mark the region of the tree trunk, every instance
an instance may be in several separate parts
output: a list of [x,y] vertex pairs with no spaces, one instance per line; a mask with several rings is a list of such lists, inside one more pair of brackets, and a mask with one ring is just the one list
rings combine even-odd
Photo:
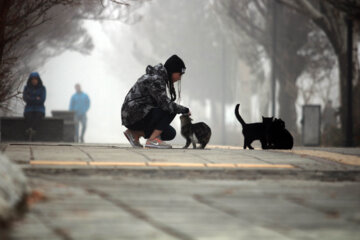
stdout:
[[[345,142],[346,135],[347,115],[348,98],[347,91],[347,55],[345,54],[338,55],[339,67],[340,89],[340,98],[341,102],[340,113],[341,129],[343,138],[343,142]],[[360,146],[360,95],[359,74],[355,74],[353,80],[353,91],[352,106],[353,118],[352,116],[353,122],[353,132],[354,136],[353,143],[356,146]],[[359,71],[359,61],[355,61],[353,67],[354,67],[353,71]]]
[[279,106],[279,115],[282,120],[284,120],[286,127],[292,134],[296,139],[298,134],[297,127],[297,120],[296,103],[298,95],[298,87],[296,84],[297,80],[303,72],[306,66],[306,61],[303,56],[299,55],[290,48],[284,48],[277,52],[279,52],[277,56],[278,61],[277,64],[277,68],[279,88],[278,98]]
[[338,60],[339,69],[340,97],[340,112],[339,110],[340,116],[341,127],[342,137],[342,142],[345,142],[346,133],[347,117],[347,109],[346,107],[348,103],[347,98],[347,56],[346,52],[342,52],[337,54]]
[[[358,44],[357,36],[359,29],[358,22],[354,29],[353,62],[353,66],[352,97],[352,109],[353,115],[352,119],[353,125],[353,143],[356,147],[360,145],[360,83],[359,64],[357,42]],[[349,103],[348,101],[347,86],[348,66],[347,55],[346,51],[339,48],[334,47],[337,54],[338,63],[339,67],[340,97],[340,117],[342,137],[342,142],[345,142],[347,125],[347,107]]]
[[[296,84],[296,79],[299,77],[292,74],[291,79],[286,79],[283,74],[279,73],[279,94],[278,99],[280,107],[279,112],[280,117],[285,123],[286,128],[291,132],[293,136],[298,134],[296,122],[297,118],[296,107],[296,102],[298,94],[298,90]],[[288,76],[290,74],[285,74]]]
[[359,21],[354,21],[354,26],[353,53],[353,120],[354,126],[353,124],[354,136],[354,146],[360,146],[360,68],[358,54],[358,45],[357,45],[359,41],[360,23]]
[[7,16],[12,3],[12,0],[1,0],[0,3],[0,68],[2,64],[4,50],[5,46],[5,42],[6,26]]
[[[354,124],[353,128],[354,132],[354,146],[360,146],[360,87],[359,80],[360,80],[358,77],[358,82],[353,88],[353,98],[354,96],[353,105],[353,120]],[[359,72],[359,67],[358,70]]]

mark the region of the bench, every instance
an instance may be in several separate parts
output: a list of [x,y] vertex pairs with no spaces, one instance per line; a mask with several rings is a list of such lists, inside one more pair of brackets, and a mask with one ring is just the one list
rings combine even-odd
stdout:
[[[27,141],[29,140],[25,133],[25,119],[22,117],[0,117],[0,141]],[[47,117],[42,120],[41,124],[39,124],[38,129],[34,138],[34,141],[40,141],[59,142],[63,141],[63,134],[64,120],[60,118],[55,118]]]
[[64,120],[63,135],[63,141],[66,142],[75,142],[76,135],[75,128],[75,112],[73,111],[58,110],[54,110],[52,111],[51,112],[52,116],[56,118],[60,118]]

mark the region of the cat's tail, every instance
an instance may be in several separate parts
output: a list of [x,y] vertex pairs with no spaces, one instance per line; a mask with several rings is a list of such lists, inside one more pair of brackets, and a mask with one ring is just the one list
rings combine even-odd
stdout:
[[239,113],[239,108],[240,104],[237,104],[235,108],[235,115],[236,117],[243,127],[246,125],[245,121],[243,120]]

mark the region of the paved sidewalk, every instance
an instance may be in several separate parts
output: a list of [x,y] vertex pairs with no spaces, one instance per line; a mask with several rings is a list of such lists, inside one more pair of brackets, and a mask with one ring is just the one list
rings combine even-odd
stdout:
[[131,148],[127,145],[97,145],[93,144],[87,145],[73,144],[46,144],[36,143],[32,144],[22,143],[11,143],[2,145],[3,152],[11,159],[25,168],[54,168],[89,169],[109,168],[113,169],[126,168],[145,168],[162,169],[166,168],[223,169],[281,169],[304,170],[322,171],[329,170],[342,170],[347,171],[360,169],[360,150],[355,148],[349,149],[347,153],[344,149],[336,153],[336,149],[329,149],[334,152],[324,149],[297,148],[291,151],[278,151],[246,150],[236,147],[222,147],[214,146],[210,149],[202,150],[176,148],[168,150],[142,149],[137,149]]
[[257,180],[259,181],[240,181],[192,179],[146,179],[117,176],[95,176],[91,177],[38,175],[31,177],[31,186],[47,196],[44,200],[33,205],[25,218],[14,226],[12,240],[84,239],[88,240],[137,239],[180,239],[184,240],[201,239],[264,239],[268,240],[297,239],[358,240],[360,233],[360,182],[334,182]]
[[0,149],[25,171],[33,191],[37,197],[30,202],[28,215],[14,224],[11,240],[50,239],[75,240],[80,239],[92,240],[131,239],[275,239],[352,239],[357,240],[360,233],[360,149],[331,149],[297,148],[293,151],[279,151],[245,150],[235,147],[224,147],[216,146],[206,150],[180,149],[164,150],[134,149],[126,145],[111,145],[89,144],[79,145],[38,143],[34,144],[11,143],[0,145]]
[[16,164],[12,163],[9,159],[0,152],[0,236],[4,235],[8,232],[8,228],[13,220],[23,213],[24,209],[26,206],[26,199],[28,192],[27,180],[20,168]]

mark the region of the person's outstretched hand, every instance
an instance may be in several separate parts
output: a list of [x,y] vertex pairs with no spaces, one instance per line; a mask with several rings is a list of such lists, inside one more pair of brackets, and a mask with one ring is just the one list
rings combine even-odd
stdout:
[[188,115],[186,114],[188,114],[192,115],[190,113],[190,109],[186,107],[183,108],[185,109],[181,112],[180,113]]

